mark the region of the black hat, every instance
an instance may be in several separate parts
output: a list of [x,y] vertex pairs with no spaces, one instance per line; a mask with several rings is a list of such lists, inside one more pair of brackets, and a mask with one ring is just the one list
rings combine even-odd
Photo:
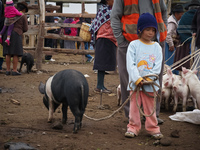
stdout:
[[188,10],[190,6],[200,6],[200,4],[199,0],[191,0],[191,2],[184,8],[187,10]]
[[184,12],[183,6],[179,4],[175,5],[172,9],[172,12]]
[[18,1],[17,6],[22,5],[25,7],[26,11],[24,12],[28,12],[28,5],[24,0],[23,2],[19,2]]

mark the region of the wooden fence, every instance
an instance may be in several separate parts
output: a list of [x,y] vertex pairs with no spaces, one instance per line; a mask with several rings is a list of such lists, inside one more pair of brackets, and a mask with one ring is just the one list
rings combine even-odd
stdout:
[[[42,68],[42,60],[43,54],[61,53],[72,54],[77,54],[81,55],[90,54],[94,54],[94,50],[85,50],[84,46],[84,42],[82,38],[78,36],[72,36],[56,34],[51,33],[47,33],[47,28],[54,29],[52,28],[61,27],[67,27],[80,28],[81,24],[58,23],[45,23],[45,16],[64,17],[70,17],[75,18],[73,17],[91,18],[95,18],[96,14],[85,14],[85,2],[90,3],[98,2],[99,1],[81,0],[67,0],[63,1],[64,2],[72,2],[81,3],[82,5],[82,13],[80,14],[66,13],[47,13],[46,10],[57,10],[61,9],[60,6],[45,5],[45,1],[43,0],[38,0],[38,4],[35,4],[35,0],[30,0],[30,2],[28,6],[29,10],[26,14],[30,17],[29,21],[28,30],[24,35],[23,46],[24,50],[27,50],[33,53],[36,60],[36,68],[39,70],[43,69]],[[77,41],[81,42],[81,50],[77,49],[73,49],[57,48],[44,47],[44,40],[45,38],[66,40]],[[35,19],[37,19],[36,23],[35,25]]]

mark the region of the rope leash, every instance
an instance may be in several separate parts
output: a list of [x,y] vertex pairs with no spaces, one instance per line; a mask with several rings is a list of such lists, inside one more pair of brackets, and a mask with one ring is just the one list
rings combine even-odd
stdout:
[[[140,86],[138,86],[133,90],[130,86],[130,85],[132,82],[132,80],[129,84],[129,86],[132,92],[131,93],[122,105],[117,110],[113,111],[113,113],[112,114],[105,117],[99,118],[94,118],[90,117],[85,114],[84,115],[86,118],[94,121],[99,121],[111,118],[113,116],[123,108],[127,103],[130,99],[135,91],[137,92],[136,94],[136,98],[137,106],[141,114],[147,117],[148,117],[154,114],[154,113],[156,109],[156,96],[158,95],[153,85],[154,85],[160,88],[161,87],[154,82],[154,81],[158,79],[159,77],[156,75],[148,75],[144,77],[146,77],[155,76],[156,78],[152,81],[148,81],[144,83],[145,85],[149,84],[153,87],[154,93],[154,108],[151,114],[148,115],[144,114],[144,113],[140,107],[138,103],[138,99],[137,101],[138,97],[140,88]],[[146,95],[151,96],[149,95],[148,95],[149,94],[145,92],[147,91],[144,91],[144,88],[143,90],[145,93]]]

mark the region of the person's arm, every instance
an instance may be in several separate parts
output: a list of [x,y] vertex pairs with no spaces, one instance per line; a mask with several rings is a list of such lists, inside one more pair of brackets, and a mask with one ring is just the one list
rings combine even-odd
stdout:
[[114,3],[112,9],[111,16],[110,20],[111,18],[111,25],[114,35],[117,40],[118,44],[120,44],[126,40],[122,33],[121,21],[122,15],[123,17],[124,5],[124,1],[122,0],[114,0]]
[[168,22],[168,20],[167,22],[168,18],[168,14],[166,5],[164,1],[165,0],[160,0],[160,5],[162,16],[162,18],[167,28]]
[[23,18],[23,32],[27,32],[28,30],[28,23],[26,15],[24,15]]
[[174,50],[174,45],[172,36],[173,36],[175,29],[176,31],[176,27],[175,23],[171,22],[169,23],[168,24],[168,29],[167,27],[168,30],[166,39],[166,43],[170,44],[169,45],[169,50],[172,51]]
[[200,13],[200,9],[198,9],[195,14],[192,21],[192,32],[194,36],[196,36],[197,30],[197,15],[199,11]]
[[136,48],[134,44],[134,41],[130,43],[127,50],[126,59],[127,72],[128,72],[130,80],[134,82],[136,84],[134,85],[139,85],[142,80],[143,82],[143,78],[140,75],[137,67],[136,56]]

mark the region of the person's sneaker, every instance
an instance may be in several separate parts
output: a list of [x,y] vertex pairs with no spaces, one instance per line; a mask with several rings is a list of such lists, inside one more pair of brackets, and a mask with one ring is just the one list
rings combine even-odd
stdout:
[[0,44],[2,44],[2,38],[0,38]]
[[12,73],[10,71],[5,71],[7,72],[4,74],[9,75]]
[[52,58],[49,60],[53,62],[56,60]]
[[100,89],[96,88],[94,90],[95,93],[100,93],[102,91]]
[[12,76],[17,76],[22,74],[18,72],[12,72]]
[[5,43],[9,46],[10,45],[10,41],[7,39],[6,38]]
[[93,56],[89,61],[89,62],[93,62],[94,58]]
[[163,120],[158,117],[157,116],[157,120],[158,124],[163,124],[165,122]]
[[100,90],[102,89],[95,88],[94,91],[96,93],[102,93],[100,92],[105,93],[109,93],[107,94],[113,93],[109,90],[105,88],[101,90],[103,91]]
[[153,138],[157,140],[161,139],[162,137],[163,139],[163,134],[160,133],[152,135]]
[[105,88],[101,91],[104,93],[109,93],[107,94],[113,93],[111,91]]
[[125,137],[132,138],[136,136],[133,132],[129,131],[128,130],[125,134]]

